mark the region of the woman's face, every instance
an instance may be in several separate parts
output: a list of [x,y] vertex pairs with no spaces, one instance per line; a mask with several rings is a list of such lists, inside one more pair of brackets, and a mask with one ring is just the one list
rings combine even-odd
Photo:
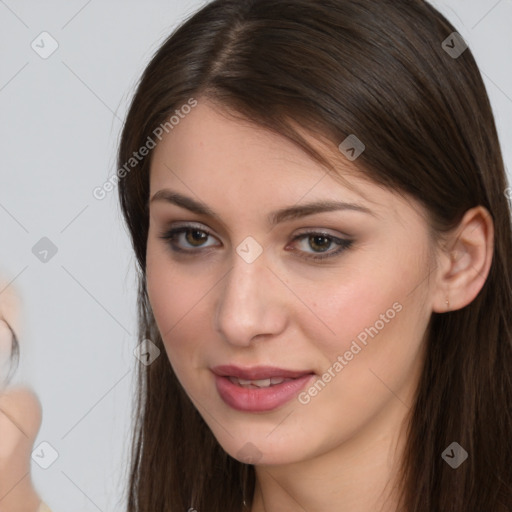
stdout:
[[[150,181],[150,224],[147,247],[147,286],[152,309],[171,364],[181,384],[224,449],[238,460],[260,464],[284,464],[312,458],[343,446],[354,446],[366,439],[393,435],[412,402],[423,358],[424,334],[433,309],[433,279],[428,279],[436,264],[429,256],[430,240],[420,205],[407,201],[367,180],[340,151],[337,164],[348,185],[341,184],[291,142],[255,126],[226,117],[204,100],[165,136],[154,150]],[[242,373],[261,366],[278,368],[271,374],[268,370],[244,376],[262,381],[255,385],[245,381],[245,387],[215,374],[213,368],[223,365],[236,365]],[[313,213],[305,205],[318,201],[351,203],[360,206]],[[305,375],[267,388],[287,369]],[[296,207],[301,214],[273,216],[273,212]],[[191,202],[201,202],[210,214],[193,211]],[[171,193],[187,197],[180,207],[171,200]],[[171,229],[184,229],[165,238]]]

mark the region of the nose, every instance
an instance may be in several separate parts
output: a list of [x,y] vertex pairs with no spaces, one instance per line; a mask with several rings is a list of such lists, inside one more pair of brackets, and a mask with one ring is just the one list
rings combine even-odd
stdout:
[[284,301],[286,297],[284,286],[267,265],[264,251],[255,261],[248,263],[235,252],[233,260],[233,266],[223,279],[216,305],[215,328],[228,343],[242,347],[247,347],[256,336],[276,336],[285,329],[287,320]]

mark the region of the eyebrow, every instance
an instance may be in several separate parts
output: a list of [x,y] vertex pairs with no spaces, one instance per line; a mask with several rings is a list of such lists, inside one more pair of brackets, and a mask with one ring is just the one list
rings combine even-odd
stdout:
[[[345,210],[357,211],[377,216],[374,212],[364,206],[353,203],[342,202],[327,200],[319,200],[304,205],[287,207],[271,212],[268,216],[268,223],[272,225],[318,213]],[[161,189],[154,194],[149,203],[161,201],[173,204],[189,210],[197,214],[209,216],[223,223],[219,216],[209,206],[202,202],[169,189]]]

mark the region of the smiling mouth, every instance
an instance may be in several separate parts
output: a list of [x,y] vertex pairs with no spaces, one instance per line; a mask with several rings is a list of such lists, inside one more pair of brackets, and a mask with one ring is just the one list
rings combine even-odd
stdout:
[[[220,397],[227,405],[236,410],[247,413],[259,413],[268,412],[284,405],[294,398],[302,389],[314,380],[316,374],[311,372],[281,370],[277,368],[262,367],[243,370],[239,368],[225,368],[220,370],[218,366],[213,373],[215,378],[215,386]],[[244,378],[249,372],[253,378]],[[233,375],[233,370],[240,375]],[[287,373],[287,375],[279,375],[279,373]],[[269,372],[275,374],[269,376]]]

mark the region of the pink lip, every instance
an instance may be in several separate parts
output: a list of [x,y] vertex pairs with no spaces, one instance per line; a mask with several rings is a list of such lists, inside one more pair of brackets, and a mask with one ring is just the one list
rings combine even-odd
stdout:
[[[247,412],[263,412],[272,410],[286,403],[298,394],[316,375],[310,372],[285,370],[271,367],[257,367],[243,370],[237,367],[230,366],[214,367],[213,369],[217,391],[224,402],[231,407],[237,410]],[[230,381],[229,375],[248,380],[256,380],[274,377],[292,378],[292,380],[265,388],[244,388]]]

